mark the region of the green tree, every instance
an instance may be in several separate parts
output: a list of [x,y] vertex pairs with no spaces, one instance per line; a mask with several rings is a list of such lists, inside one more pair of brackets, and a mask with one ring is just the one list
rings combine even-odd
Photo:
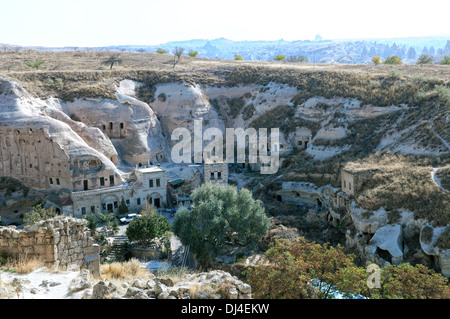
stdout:
[[129,211],[129,209],[123,197],[122,196],[121,202],[118,208],[119,215],[126,215]]
[[402,65],[403,63],[399,57],[394,55],[387,58],[383,61],[383,64],[392,65]]
[[198,56],[198,51],[196,51],[190,50],[188,54],[189,56],[194,58]]
[[25,213],[23,218],[23,222],[27,225],[31,225],[36,223],[42,220],[46,220],[52,218],[57,214],[52,206],[48,209],[44,208],[41,204],[37,204],[39,205],[34,206],[30,211]]
[[204,184],[192,193],[193,209],[189,211],[185,208],[180,209],[176,214],[173,225],[173,232],[195,255],[200,265],[205,269],[210,266],[213,260],[228,239],[234,238],[241,244],[253,248],[269,230],[270,223],[260,203],[254,200],[249,190],[243,188],[238,192],[235,187],[231,186],[214,187],[209,184]]
[[34,69],[38,70],[39,69],[44,65],[45,61],[41,60],[42,61],[26,61],[26,65],[31,68]]
[[235,60],[244,60],[242,56],[237,54],[235,54],[234,57]]
[[111,224],[112,231],[115,233],[117,233],[119,230],[120,229],[118,219],[115,217],[114,217]]
[[163,237],[165,233],[169,231],[171,227],[166,217],[163,217],[156,213],[151,212],[136,218],[131,221],[126,230],[126,235],[130,241],[136,241],[143,245],[149,245],[153,239]]
[[168,53],[168,51],[161,48],[157,48],[159,49],[155,52],[159,54],[164,54]]
[[438,63],[441,65],[450,65],[450,56],[444,56],[443,60],[442,60]]
[[381,62],[380,56],[376,56],[372,57],[372,60],[371,60],[374,65],[378,65],[382,63]]
[[434,62],[433,57],[429,54],[425,54],[421,55],[416,63],[417,64],[423,65],[426,64],[434,64]]
[[90,214],[84,217],[88,221],[87,226],[91,232],[95,231],[98,226],[98,222],[97,218],[95,214]]
[[273,59],[275,61],[282,61],[286,60],[286,55],[284,55],[278,54],[280,55],[276,55]]

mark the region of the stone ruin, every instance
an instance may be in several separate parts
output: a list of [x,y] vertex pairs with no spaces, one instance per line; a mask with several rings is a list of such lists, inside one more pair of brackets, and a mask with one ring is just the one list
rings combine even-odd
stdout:
[[46,266],[54,266],[60,269],[71,270],[76,270],[87,269],[95,276],[99,276],[100,272],[100,248],[91,236],[90,231],[86,230],[86,220],[62,216],[58,216],[51,219],[45,220],[19,230],[14,227],[0,227],[0,252],[4,252],[15,257],[36,258],[45,263]]

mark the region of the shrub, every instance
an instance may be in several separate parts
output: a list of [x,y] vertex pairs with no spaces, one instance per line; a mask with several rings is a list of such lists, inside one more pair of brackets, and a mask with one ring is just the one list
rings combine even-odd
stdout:
[[155,238],[159,238],[163,236],[166,232],[170,230],[170,225],[167,218],[161,216],[156,213],[152,212],[136,218],[132,221],[130,223],[127,228],[126,233],[127,236],[130,241],[136,241],[143,245],[147,245],[151,243]]
[[242,56],[237,54],[234,55],[235,60],[244,60]]
[[159,49],[155,52],[159,54],[164,54],[168,53],[168,51],[161,48],[157,48]]
[[25,213],[23,218],[23,222],[27,225],[31,225],[36,223],[42,220],[46,220],[52,218],[56,215],[56,213],[53,207],[48,208],[50,209],[45,209],[41,204],[37,204],[39,205],[34,206],[31,211]]
[[392,65],[402,65],[403,63],[399,57],[394,55],[387,58],[383,61],[383,64]]
[[26,65],[29,67],[37,70],[41,68],[44,65],[45,61],[41,60],[43,61],[28,61],[27,60]]
[[189,56],[194,58],[198,56],[198,51],[196,51],[190,50],[188,54]]
[[450,56],[444,56],[443,60],[442,60],[438,63],[441,65],[450,65]]
[[423,65],[426,64],[434,64],[434,62],[433,57],[429,54],[425,54],[421,55],[416,63],[417,64]]
[[278,54],[280,55],[276,55],[273,59],[275,61],[283,61],[287,58],[286,57],[285,55]]
[[373,61],[371,62],[375,65],[377,65],[381,64],[381,61],[380,56],[374,56],[371,61]]

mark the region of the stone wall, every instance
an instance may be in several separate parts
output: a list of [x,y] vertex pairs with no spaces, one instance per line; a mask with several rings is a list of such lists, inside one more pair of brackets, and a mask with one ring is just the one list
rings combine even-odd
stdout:
[[89,269],[93,275],[99,275],[100,271],[100,259],[99,255],[100,249],[95,243],[89,232],[85,228],[87,221],[68,217],[58,216],[55,218],[43,221],[30,226],[26,226],[23,230],[19,230],[14,227],[0,227],[0,251],[8,253],[15,257],[37,258],[43,262],[48,266],[55,266],[67,270],[72,270]]

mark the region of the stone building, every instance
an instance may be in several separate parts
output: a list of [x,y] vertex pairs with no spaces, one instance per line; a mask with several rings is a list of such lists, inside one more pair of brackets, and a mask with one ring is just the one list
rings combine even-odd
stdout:
[[360,190],[365,182],[371,178],[375,174],[377,170],[372,169],[358,168],[346,166],[342,169],[341,174],[341,188],[343,192],[350,196],[354,196],[356,192]]
[[295,147],[301,149],[306,149],[312,138],[312,134],[311,130],[303,127],[297,127],[295,131],[292,135],[291,140],[294,148]]
[[224,186],[228,185],[228,164],[223,162],[218,162],[206,161],[204,164],[204,183],[210,183],[214,185],[217,185]]
[[139,212],[144,206],[147,203],[151,204],[157,208],[164,208],[167,204],[167,182],[166,171],[162,168],[158,166],[153,166],[149,167],[136,168],[132,174],[135,180],[117,185],[104,185],[96,189],[83,191],[72,192],[70,199],[65,200],[63,206],[63,212],[67,215],[72,215],[76,217],[82,217],[87,214],[93,214],[99,211],[104,213],[109,212],[116,214],[119,212],[119,207],[123,198],[129,210]]

